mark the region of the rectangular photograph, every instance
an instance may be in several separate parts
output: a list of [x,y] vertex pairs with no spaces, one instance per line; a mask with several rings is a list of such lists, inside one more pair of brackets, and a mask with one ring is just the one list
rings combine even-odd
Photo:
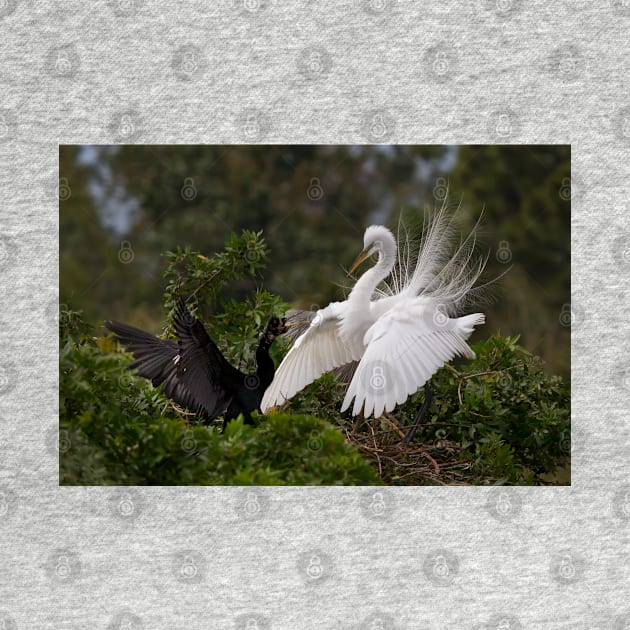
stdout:
[[59,157],[60,282],[59,330],[60,349],[59,485],[362,485],[568,485],[571,481],[570,347],[571,341],[571,151],[569,145],[167,145],[62,145]]

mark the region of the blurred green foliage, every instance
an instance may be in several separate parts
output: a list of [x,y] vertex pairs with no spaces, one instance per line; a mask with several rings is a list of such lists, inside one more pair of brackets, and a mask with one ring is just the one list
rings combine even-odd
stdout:
[[[181,418],[157,388],[126,370],[130,357],[120,352],[111,338],[95,337],[95,330],[75,312],[64,308],[60,314],[60,480],[62,484],[176,485],[185,484],[426,484],[425,477],[410,475],[405,462],[386,466],[378,476],[375,463],[366,459],[347,440],[356,419],[339,412],[345,386],[331,374],[325,375],[275,412],[262,417],[256,427],[244,426],[240,420],[230,423],[223,436],[217,426],[204,427],[195,416]],[[541,361],[519,346],[516,339],[495,335],[475,345],[477,356],[473,361],[443,367],[432,379],[434,400],[416,441],[441,453],[441,444],[448,444],[444,457],[459,482],[481,484],[505,483],[516,484],[554,483],[553,475],[570,460],[569,386],[559,377],[545,374]],[[165,305],[171,308],[176,295],[194,296],[199,305],[197,315],[205,320],[200,310],[214,310],[210,333],[227,357],[246,371],[252,368],[258,333],[269,315],[280,314],[288,307],[279,297],[254,289],[242,302],[225,298],[227,284],[259,279],[269,252],[260,234],[246,231],[240,236],[231,236],[224,250],[209,258],[188,249],[167,254]],[[424,396],[419,392],[394,412],[403,429],[411,423]],[[277,364],[287,346],[281,340],[272,346]],[[409,457],[418,458],[418,450],[409,450]]]
[[[71,194],[60,201],[60,303],[84,312],[87,322],[108,318],[130,321],[155,333],[162,329],[163,274],[171,260],[160,255],[163,251],[197,251],[208,258],[220,251],[232,232],[263,230],[270,250],[263,288],[289,303],[306,308],[343,298],[347,280],[343,270],[362,247],[363,228],[372,223],[383,223],[395,229],[400,212],[410,219],[421,218],[425,210],[442,204],[447,190],[465,225],[471,226],[484,209],[479,250],[490,253],[487,279],[510,271],[488,290],[487,323],[476,338],[498,331],[505,335],[520,335],[521,345],[544,358],[549,372],[570,375],[570,330],[561,314],[570,301],[570,146],[313,146],[291,145],[257,146],[127,146],[113,147],[60,147],[60,176],[66,179]],[[243,302],[257,286],[251,276],[228,282],[221,289],[224,298]]]

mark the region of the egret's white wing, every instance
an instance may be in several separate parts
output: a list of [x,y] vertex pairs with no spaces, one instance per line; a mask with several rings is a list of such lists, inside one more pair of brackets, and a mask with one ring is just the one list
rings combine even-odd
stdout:
[[339,322],[348,302],[335,302],[317,312],[306,331],[298,338],[277,369],[273,381],[264,394],[261,404],[261,408],[263,412],[289,399],[320,376],[333,369],[359,359],[363,350],[362,344],[342,340],[339,334]]
[[385,411],[391,411],[415,392],[443,365],[457,355],[474,357],[474,353],[466,342],[475,327],[485,321],[484,315],[479,313],[453,319],[447,317],[435,308],[430,308],[420,297],[401,303],[380,317],[366,333],[364,339],[366,349],[346,393],[341,411],[347,410],[354,397],[353,415],[357,415],[362,409],[365,417],[372,415],[379,417]]

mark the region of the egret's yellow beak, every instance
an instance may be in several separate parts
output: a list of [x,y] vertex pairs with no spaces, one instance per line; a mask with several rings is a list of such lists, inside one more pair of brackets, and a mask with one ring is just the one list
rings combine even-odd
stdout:
[[362,250],[358,255],[354,261],[347,274],[349,278],[353,273],[360,265],[369,255],[369,252],[366,250]]

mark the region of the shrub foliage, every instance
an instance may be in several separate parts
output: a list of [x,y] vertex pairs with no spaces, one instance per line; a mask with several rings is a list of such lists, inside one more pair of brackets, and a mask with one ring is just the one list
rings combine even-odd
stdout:
[[[570,453],[570,388],[560,377],[547,375],[540,360],[519,346],[516,339],[495,335],[475,345],[476,359],[442,368],[431,381],[435,396],[413,446],[399,443],[424,398],[422,391],[379,420],[362,423],[339,410],[346,385],[332,374],[325,375],[275,412],[258,418],[256,426],[246,426],[239,420],[231,422],[223,435],[217,426],[203,426],[195,416],[178,411],[153,385],[125,369],[131,360],[111,338],[95,336],[98,331],[83,323],[79,313],[63,309],[60,315],[60,478],[62,484],[168,485],[201,484],[243,485],[322,484],[415,484],[434,483],[515,484],[558,483],[557,471],[568,464]],[[246,301],[222,301],[220,289],[229,283],[251,283],[264,267],[268,252],[260,233],[245,232],[239,237],[233,235],[223,252],[209,258],[187,249],[169,253],[164,300],[170,323],[176,296],[194,297],[198,307],[194,313],[203,320],[226,357],[245,371],[253,369],[258,334],[270,315],[282,315],[288,307],[281,299],[253,286]],[[287,346],[281,341],[274,344],[273,356],[278,363]],[[163,334],[173,334],[169,323]]]

